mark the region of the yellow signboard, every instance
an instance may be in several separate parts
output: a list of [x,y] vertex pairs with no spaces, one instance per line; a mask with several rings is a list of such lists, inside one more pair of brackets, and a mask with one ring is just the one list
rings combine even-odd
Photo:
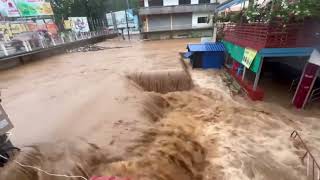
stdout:
[[72,29],[71,28],[71,21],[69,20],[64,20],[64,28],[68,30]]
[[257,54],[257,51],[253,49],[245,48],[244,55],[242,60],[242,64],[247,68],[251,68],[250,67]]

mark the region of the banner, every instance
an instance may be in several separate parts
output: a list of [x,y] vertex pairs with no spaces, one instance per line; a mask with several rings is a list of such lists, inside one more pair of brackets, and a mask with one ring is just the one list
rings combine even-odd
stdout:
[[112,14],[114,14],[117,27],[118,28],[127,28],[126,16],[127,14],[128,24],[129,28],[134,31],[138,31],[139,29],[138,16],[134,14],[132,9],[130,9],[126,11],[119,11],[111,13],[106,14],[106,16],[109,28],[111,25],[111,27],[115,26],[113,24]]
[[49,32],[54,35],[58,34],[58,30],[57,26],[54,22],[50,22],[46,24],[48,32]]
[[32,22],[28,22],[27,25],[29,30],[32,31],[37,31],[38,30],[37,23]]
[[0,33],[1,31],[4,35],[4,36],[8,37],[12,37],[13,35],[11,31],[10,27],[8,23],[1,23],[0,26]]
[[49,15],[53,15],[53,11],[50,2],[45,2],[42,0],[14,0],[16,1],[16,5],[18,8],[21,14],[21,16],[36,16]]
[[90,32],[90,30],[88,22],[87,17],[71,17],[67,18],[71,21],[71,29],[76,32],[78,33],[79,32]]
[[251,65],[257,54],[257,51],[252,49],[246,48],[245,47],[244,55],[242,61],[242,63],[245,67],[249,69],[251,66]]
[[10,24],[10,28],[13,34],[18,34],[22,32],[20,25],[21,24]]
[[37,30],[47,30],[46,24],[44,20],[42,19],[37,19],[36,22],[37,26]]
[[72,21],[68,20],[64,20],[64,27],[66,30],[70,30],[71,29],[71,25]]
[[0,12],[1,16],[6,17],[20,17],[20,15],[19,11],[16,6],[13,0],[0,0]]

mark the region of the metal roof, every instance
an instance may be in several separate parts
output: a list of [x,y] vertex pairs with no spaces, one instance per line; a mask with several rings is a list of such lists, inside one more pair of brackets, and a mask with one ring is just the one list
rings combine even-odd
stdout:
[[219,5],[216,9],[217,12],[222,11],[226,9],[231,7],[231,6],[239,4],[245,1],[246,0],[228,0],[230,1],[226,1],[226,2]]
[[264,48],[259,51],[259,54],[263,57],[294,57],[298,56],[302,57],[305,56],[310,56],[313,51],[313,48]]
[[207,43],[203,44],[189,44],[187,47],[190,52],[221,52],[225,51],[225,49],[223,43]]

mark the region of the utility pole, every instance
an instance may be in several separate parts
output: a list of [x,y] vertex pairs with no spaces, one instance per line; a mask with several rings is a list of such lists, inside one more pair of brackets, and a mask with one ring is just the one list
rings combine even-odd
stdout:
[[127,14],[130,7],[129,6],[129,2],[130,1],[126,0],[127,8],[125,11],[126,20],[127,28],[128,39],[130,40],[131,39],[130,36],[129,27],[128,18],[128,14]]

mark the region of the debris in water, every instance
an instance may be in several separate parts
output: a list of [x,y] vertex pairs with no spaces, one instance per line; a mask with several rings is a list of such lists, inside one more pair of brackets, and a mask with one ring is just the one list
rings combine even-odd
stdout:
[[187,71],[179,70],[173,70],[169,71],[155,71],[145,72],[133,73],[127,76],[127,78],[131,80],[137,84],[146,91],[156,92],[161,93],[165,93],[177,91],[184,91],[192,89],[193,85],[191,77],[185,72]]
[[98,51],[112,49],[117,49],[126,48],[128,47],[119,46],[111,47],[107,47],[101,46],[94,44],[88,44],[90,45],[85,45],[85,46],[69,50],[68,51],[69,53],[80,52]]

